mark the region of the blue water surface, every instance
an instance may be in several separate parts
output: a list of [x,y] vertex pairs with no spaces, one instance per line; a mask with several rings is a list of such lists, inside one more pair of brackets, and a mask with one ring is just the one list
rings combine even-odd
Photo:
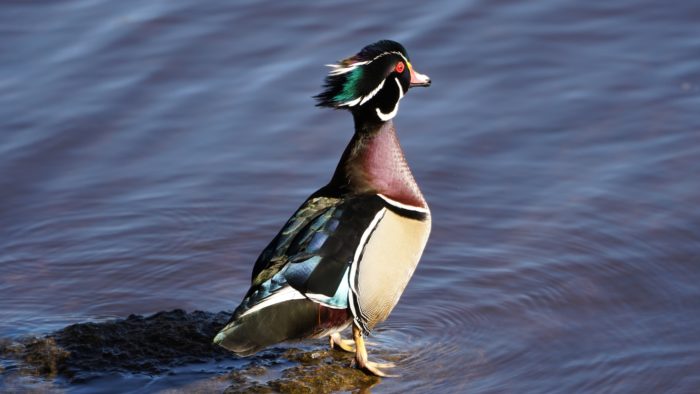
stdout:
[[[311,96],[319,93],[327,65],[378,39],[389,38],[405,44],[415,68],[433,79],[432,87],[408,92],[395,122],[409,163],[433,211],[433,232],[421,263],[391,318],[374,332],[375,347],[398,354],[397,379],[384,379],[373,392],[568,393],[697,393],[700,387],[700,2],[631,1],[601,2],[544,1],[325,2],[321,5],[292,2],[62,0],[2,3],[0,13],[0,338],[45,334],[69,324],[173,309],[232,310],[246,292],[254,259],[303,199],[328,180],[353,130],[349,114],[315,107]],[[183,389],[221,373],[215,366],[204,366],[202,373],[158,380],[159,388]],[[113,376],[75,388],[48,381],[48,387],[95,391],[118,387],[136,378]],[[127,389],[149,388],[147,376]]]

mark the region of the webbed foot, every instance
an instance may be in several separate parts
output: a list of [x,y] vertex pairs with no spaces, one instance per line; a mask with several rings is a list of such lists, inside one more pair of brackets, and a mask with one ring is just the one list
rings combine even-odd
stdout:
[[381,370],[383,368],[391,368],[395,367],[395,363],[381,363],[369,361],[364,341],[361,330],[353,324],[353,332],[354,342],[356,346],[355,357],[358,368],[380,377],[395,377],[399,375],[390,375]]

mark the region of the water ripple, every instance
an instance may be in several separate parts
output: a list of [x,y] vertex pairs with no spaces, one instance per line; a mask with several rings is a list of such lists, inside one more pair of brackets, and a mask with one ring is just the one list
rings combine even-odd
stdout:
[[[700,228],[699,189],[700,158],[697,6],[688,1],[669,6],[659,2],[448,2],[397,5],[383,2],[308,4],[289,3],[163,2],[62,0],[57,2],[8,2],[1,13],[0,132],[0,336],[44,333],[73,322],[173,309],[231,310],[247,290],[252,265],[260,251],[303,199],[329,179],[353,128],[348,114],[314,108],[311,96],[319,91],[328,64],[379,38],[396,38],[408,47],[414,67],[432,77],[432,88],[408,92],[395,123],[408,159],[433,212],[433,233],[421,263],[392,316],[374,332],[370,357],[396,361],[402,378],[384,381],[372,389],[378,392],[667,392],[697,392],[698,337]],[[105,388],[86,383],[86,391]]]

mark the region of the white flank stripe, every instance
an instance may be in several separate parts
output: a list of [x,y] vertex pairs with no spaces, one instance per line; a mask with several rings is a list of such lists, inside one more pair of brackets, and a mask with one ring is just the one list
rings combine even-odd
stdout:
[[362,327],[357,320],[359,316],[358,311],[355,310],[353,299],[357,294],[357,290],[355,287],[354,282],[357,272],[357,268],[360,256],[362,253],[370,235],[379,222],[383,217],[386,211],[386,208],[382,208],[375,216],[370,224],[364,232],[356,249],[348,278],[351,291],[349,293],[349,302],[351,311],[359,327]]
[[299,292],[291,287],[284,287],[276,293],[266,299],[262,302],[256,305],[241,315],[241,317],[257,311],[272,305],[280,303],[285,301],[297,299],[305,299],[304,295]]
[[381,81],[381,82],[376,88],[363,98],[359,105],[362,105],[376,95],[382,88],[386,80],[387,79],[385,79]]
[[352,316],[358,316],[356,309],[355,311],[354,300],[354,295],[355,291],[352,285],[353,283],[353,276],[354,272],[353,268],[351,268],[351,272],[348,276],[348,283],[350,287],[350,290],[348,294],[348,303],[350,307],[351,311]]
[[389,204],[396,207],[403,209],[408,210],[424,213],[429,213],[429,209],[422,207],[405,204],[392,199],[382,194],[376,194],[383,199]]
[[399,103],[402,98],[404,94],[403,89],[398,79],[399,78],[394,78],[398,86],[399,90],[399,97],[396,103],[394,108],[390,113],[386,114],[382,112],[379,108],[376,108],[376,112],[378,116],[382,121],[386,121],[391,119],[395,116],[397,112],[399,107]]

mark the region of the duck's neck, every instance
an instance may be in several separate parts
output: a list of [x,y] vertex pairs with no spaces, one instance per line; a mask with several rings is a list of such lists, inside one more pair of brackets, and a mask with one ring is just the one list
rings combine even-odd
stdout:
[[426,208],[427,205],[418,187],[407,163],[391,120],[384,122],[369,122],[361,120],[355,117],[355,134],[345,150],[329,186],[345,194],[379,193],[391,199],[407,205]]

